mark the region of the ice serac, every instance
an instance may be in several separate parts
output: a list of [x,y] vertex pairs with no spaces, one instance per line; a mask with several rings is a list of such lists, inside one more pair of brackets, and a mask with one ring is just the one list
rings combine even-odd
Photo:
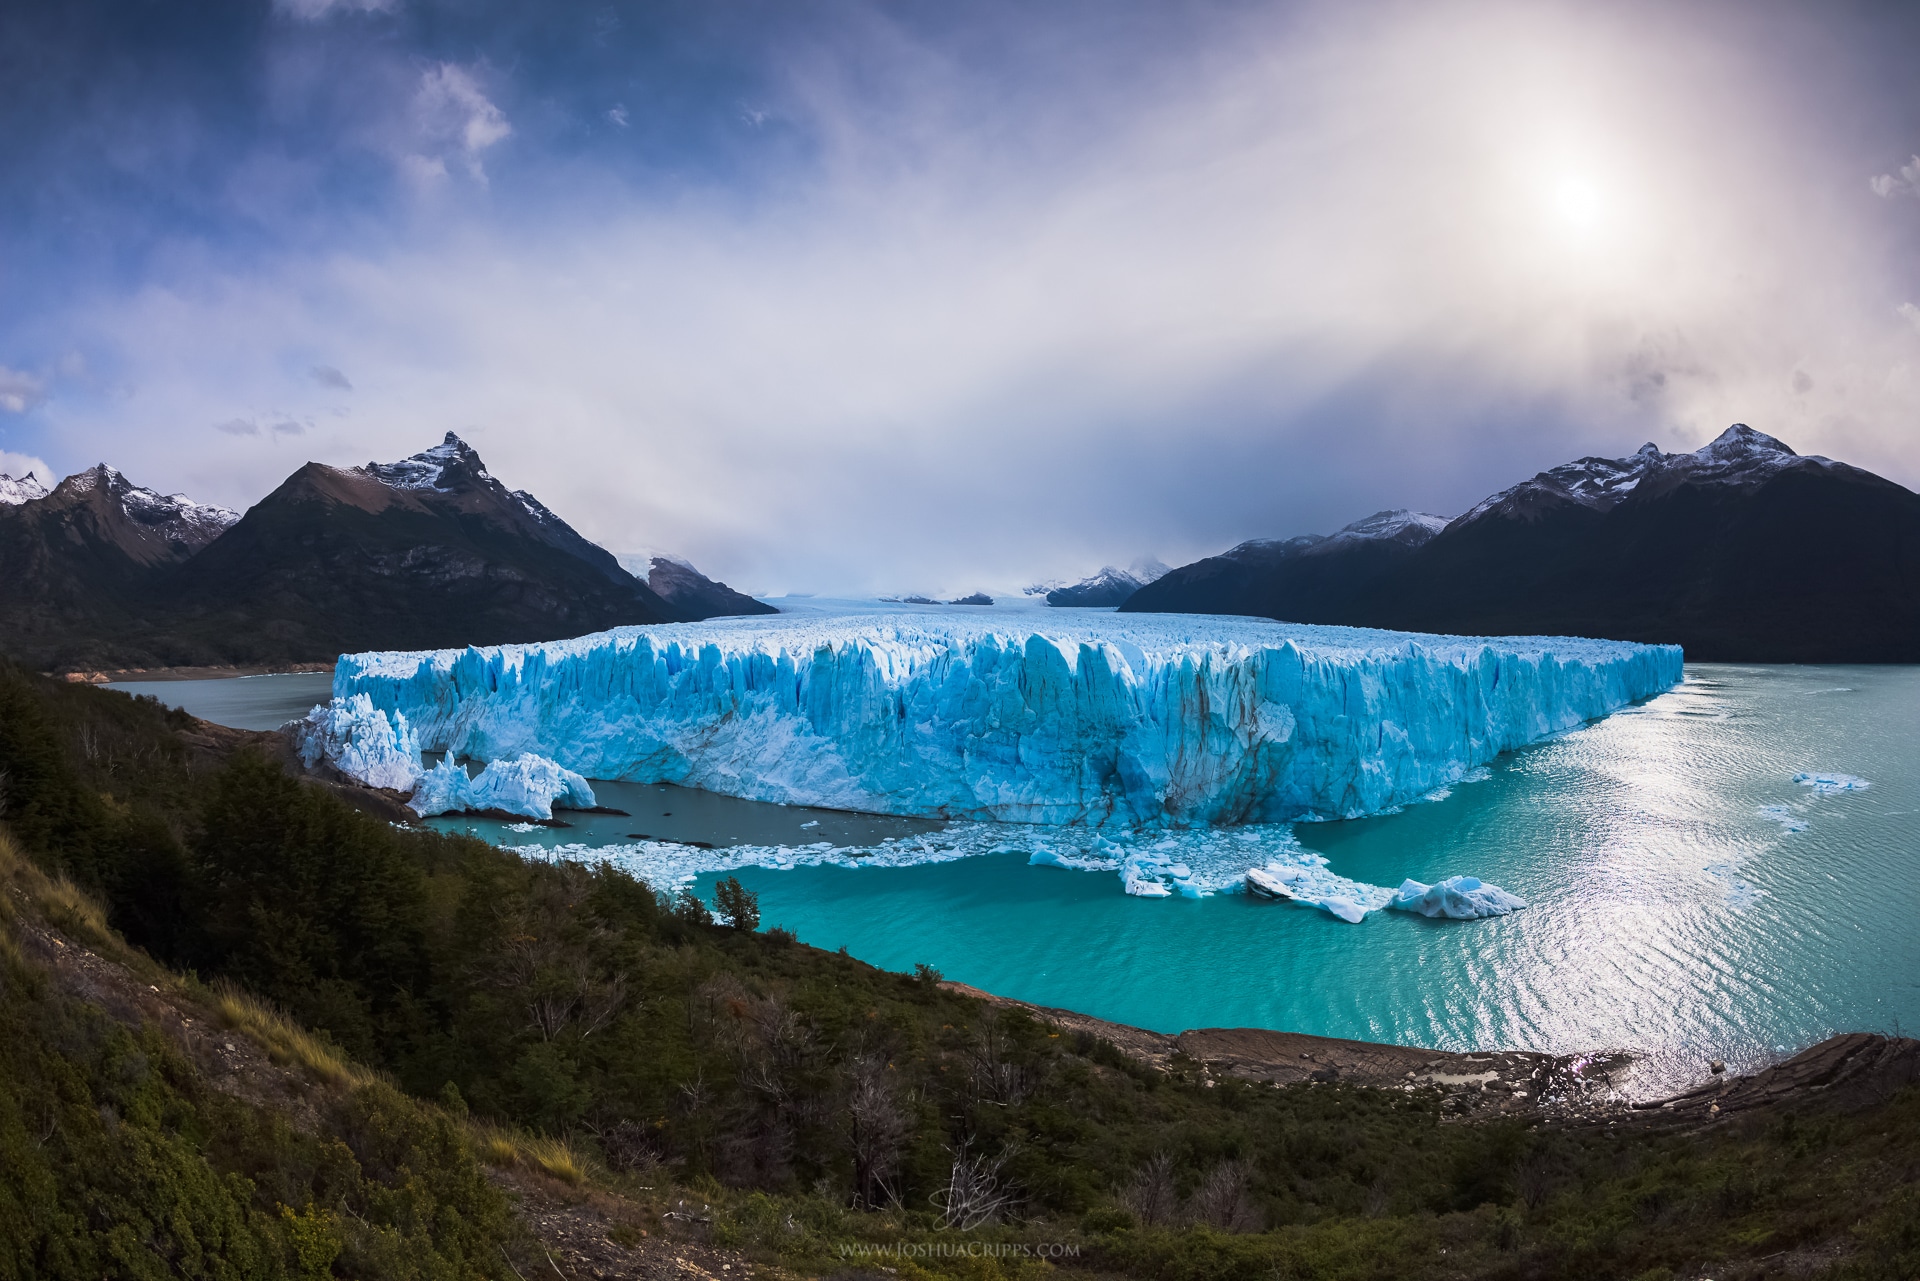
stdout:
[[470,777],[449,755],[433,770],[425,773],[409,806],[422,817],[473,810],[493,810],[545,820],[552,819],[554,806],[591,810],[598,803],[586,778],[544,757],[528,753],[509,759],[489,762],[478,776]]
[[379,710],[366,695],[356,695],[314,707],[305,718],[289,722],[284,728],[303,764],[311,771],[324,764],[349,777],[373,787],[412,792],[424,774],[418,741],[404,713]]
[[1086,614],[1035,631],[986,615],[783,616],[616,630],[547,644],[342,656],[333,692],[406,715],[425,748],[491,761],[534,751],[588,777],[678,783],[738,797],[900,814],[1094,826],[1269,822],[1375,813],[1426,795],[1496,756],[1665,690],[1682,675],[1678,648],[1560,638],[1454,638],[1212,617]]
[[597,802],[588,781],[578,773],[567,769],[548,758],[528,752],[511,759],[490,762],[466,789],[469,809],[495,809],[550,820],[555,805],[577,809],[593,809]]

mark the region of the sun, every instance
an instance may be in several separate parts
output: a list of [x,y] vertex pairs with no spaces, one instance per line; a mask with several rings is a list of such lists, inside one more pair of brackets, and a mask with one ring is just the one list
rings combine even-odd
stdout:
[[1549,205],[1563,228],[1586,236],[1600,230],[1605,221],[1606,203],[1602,190],[1591,178],[1580,174],[1568,174],[1560,177],[1551,187]]

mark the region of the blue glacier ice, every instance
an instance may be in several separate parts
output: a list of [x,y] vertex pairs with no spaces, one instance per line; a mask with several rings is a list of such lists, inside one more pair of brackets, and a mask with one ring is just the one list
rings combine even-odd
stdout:
[[403,712],[390,716],[374,706],[369,698],[359,694],[314,707],[305,718],[288,722],[284,728],[304,765],[311,771],[325,764],[369,786],[412,792],[424,773],[418,740]]
[[1467,920],[1507,914],[1525,907],[1526,901],[1502,889],[1470,876],[1453,876],[1431,885],[1409,879],[1405,881],[1387,905],[1396,909],[1417,912],[1428,917]]
[[1872,786],[1868,781],[1848,774],[1802,772],[1794,775],[1793,782],[1812,788],[1818,794],[1829,794],[1867,790]]
[[514,758],[489,762],[466,788],[467,809],[495,809],[550,820],[554,806],[577,809],[592,809],[597,803],[588,781],[578,773],[567,769],[550,759],[531,753],[524,753]]
[[435,769],[424,773],[408,806],[423,817],[472,810],[496,810],[550,821],[555,806],[588,810],[598,804],[587,779],[547,758],[528,753],[488,763],[477,776],[469,777],[465,768],[446,755]]
[[284,728],[301,760],[310,771],[324,764],[366,785],[411,793],[409,807],[422,816],[464,811],[494,809],[541,819],[551,819],[554,805],[590,810],[597,803],[587,779],[547,758],[529,753],[488,763],[475,778],[448,753],[432,771],[425,768],[418,738],[403,712],[377,709],[366,695],[350,695],[313,708],[305,718],[288,722]]
[[[1120,830],[1165,825],[1268,823],[1377,814],[1451,786],[1500,753],[1564,731],[1673,686],[1682,674],[1679,648],[1567,638],[1456,638],[1217,617],[1094,614],[1026,621],[985,614],[790,615],[623,629],[549,643],[341,657],[333,693],[406,718],[422,748],[490,762],[534,752],[586,777],[676,783],[743,798],[908,815]],[[1132,881],[1178,895],[1180,878],[1142,864]]]

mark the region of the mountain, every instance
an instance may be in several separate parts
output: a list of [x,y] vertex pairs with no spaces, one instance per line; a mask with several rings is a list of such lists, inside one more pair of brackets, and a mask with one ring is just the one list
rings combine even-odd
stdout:
[[1054,607],[1118,607],[1141,588],[1165,575],[1169,568],[1153,558],[1145,558],[1126,570],[1110,566],[1103,567],[1097,574],[1072,585],[1056,588],[1045,593],[1047,604]]
[[690,617],[700,618],[779,613],[776,609],[705,576],[686,561],[675,557],[651,556],[648,560],[647,586],[670,606]]
[[671,606],[525,491],[510,491],[487,471],[477,452],[450,432],[443,443],[400,462],[342,469],[309,462],[246,513],[224,536],[182,567],[172,584],[182,602],[171,627],[186,643],[240,663],[323,657],[370,648],[428,648],[550,639],[625,625],[679,620],[691,616]]
[[0,473],[0,506],[18,505],[46,497],[49,492],[33,472],[28,472],[26,476],[18,478]]
[[466,443],[450,432],[441,444],[398,462],[342,469],[309,462],[244,515],[143,489],[104,465],[68,478],[47,494],[32,477],[7,482],[20,499],[0,506],[0,650],[44,669],[327,661],[346,651],[546,640],[623,625],[678,621],[767,608],[691,571],[667,571],[675,599],[667,600],[525,491],[507,490]]
[[1345,623],[1360,608],[1373,584],[1431,541],[1447,526],[1446,518],[1398,509],[1379,512],[1342,528],[1331,536],[1307,535],[1282,540],[1262,539],[1247,541],[1218,556],[1170,571],[1122,605],[1122,610],[1262,615],[1309,623]]
[[1920,496],[1867,471],[1825,458],[1801,455],[1771,436],[1738,423],[1697,452],[1668,455],[1650,443],[1626,459],[1586,458],[1550,469],[1490,497],[1437,532],[1393,551],[1378,537],[1329,548],[1334,539],[1251,545],[1181,568],[1131,599],[1123,609],[1256,614],[1287,619],[1473,634],[1547,633],[1681,643],[1695,660],[1803,662],[1920,662]]
[[74,648],[76,660],[104,655],[106,637],[145,631],[163,604],[158,585],[172,571],[217,539],[240,518],[229,509],[197,503],[183,495],[164,496],[135,484],[112,467],[102,464],[64,479],[48,494],[31,475],[20,482],[7,477],[9,493],[23,496],[0,506],[0,623],[7,649],[34,654],[52,647]]

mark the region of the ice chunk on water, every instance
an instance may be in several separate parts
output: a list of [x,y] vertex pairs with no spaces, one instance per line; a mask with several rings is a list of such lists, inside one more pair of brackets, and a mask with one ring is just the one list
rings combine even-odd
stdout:
[[1399,910],[1414,911],[1431,918],[1476,919],[1507,914],[1527,906],[1526,901],[1509,892],[1470,876],[1452,876],[1430,886],[1408,878],[1393,896],[1388,906]]
[[1818,773],[1802,772],[1793,776],[1794,782],[1814,789],[1817,793],[1824,794],[1867,790],[1872,785],[1867,781],[1851,775],[1838,773]]
[[424,772],[418,739],[404,713],[379,710],[367,695],[359,694],[314,707],[305,718],[288,722],[284,728],[303,764],[311,771],[324,762],[348,777],[373,787],[411,792]]
[[1765,892],[1739,876],[1737,869],[1731,864],[1717,863],[1704,868],[1707,873],[1723,883],[1724,897],[1728,905],[1736,910],[1744,910],[1755,905]]
[[1810,824],[1794,812],[1792,808],[1786,805],[1762,805],[1756,810],[1759,816],[1777,823],[1788,833],[1797,833],[1807,831]]
[[424,777],[409,806],[423,816],[470,810],[498,810],[549,821],[555,804],[568,808],[591,809],[598,803],[586,778],[536,754],[524,754],[511,759],[489,763],[478,776],[468,779],[466,771],[449,756]]
[[593,809],[597,801],[586,778],[548,758],[528,752],[512,759],[491,762],[472,781],[467,792],[472,809],[498,809],[550,820],[554,806],[577,809]]
[[675,783],[752,799],[911,815],[1102,827],[1272,822],[1380,813],[1460,781],[1499,753],[1575,727],[1675,685],[1682,673],[1679,648],[1563,638],[1459,638],[1209,617],[1092,614],[1035,621],[988,615],[775,616],[615,630],[565,641],[430,652],[345,655],[336,666],[335,695],[368,694],[379,709],[405,712],[426,748],[486,761],[534,751],[588,777]]

